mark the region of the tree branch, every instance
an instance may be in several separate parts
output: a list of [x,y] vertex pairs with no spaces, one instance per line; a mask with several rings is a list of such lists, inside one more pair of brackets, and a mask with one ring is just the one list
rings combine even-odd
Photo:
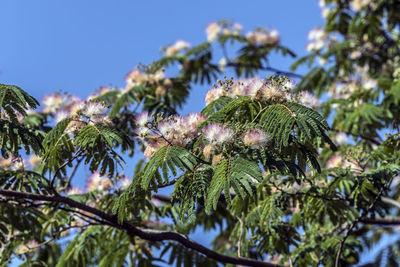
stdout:
[[41,195],[24,192],[20,192],[0,189],[0,195],[21,199],[39,200],[44,201],[62,203],[67,205],[93,214],[108,222],[115,227],[119,229],[124,230],[131,236],[136,236],[149,241],[156,241],[171,240],[176,241],[188,248],[195,250],[214,260],[224,263],[240,264],[241,265],[270,267],[279,265],[247,258],[237,257],[233,257],[218,253],[192,240],[186,236],[176,232],[145,229],[138,228],[126,222],[119,224],[116,216],[105,213],[102,211],[78,202],[66,197],[60,196],[59,195],[53,196]]
[[360,220],[360,222],[365,224],[380,225],[400,225],[400,218],[396,217],[386,217],[384,218],[364,218]]

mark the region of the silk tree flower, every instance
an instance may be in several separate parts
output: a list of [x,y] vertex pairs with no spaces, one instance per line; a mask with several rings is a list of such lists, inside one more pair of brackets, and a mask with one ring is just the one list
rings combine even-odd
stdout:
[[128,188],[132,182],[132,179],[126,176],[125,176],[119,180],[119,184],[121,189],[124,190],[128,189]]
[[324,30],[317,27],[317,28],[312,29],[308,34],[308,39],[311,40],[325,40],[327,36],[327,35]]
[[19,245],[15,250],[15,253],[18,254],[24,254],[28,252],[33,252],[39,249],[39,243],[37,241],[33,240],[31,240],[24,244]]
[[341,132],[337,134],[336,134],[332,137],[332,141],[336,144],[341,145],[347,144],[349,140],[348,134],[347,136],[345,133]]
[[36,167],[37,166],[41,163],[42,159],[42,158],[34,154],[31,157],[30,155],[29,162],[32,167]]
[[233,34],[238,34],[243,30],[243,26],[239,23],[233,23],[232,27],[233,29]]
[[203,130],[203,135],[206,140],[213,145],[215,145],[220,146],[233,140],[235,135],[234,131],[227,126],[217,123],[213,123],[206,126]]
[[83,190],[76,186],[72,186],[69,190],[66,191],[66,195],[68,196],[73,195],[79,195],[84,193]]
[[377,85],[377,81],[371,78],[368,78],[362,81],[362,83],[363,87],[368,90],[371,89],[375,88]]
[[208,42],[212,42],[216,39],[218,35],[221,31],[222,29],[218,23],[216,22],[212,22],[207,25],[205,30],[206,32]]
[[200,113],[191,113],[187,115],[187,121],[191,127],[195,129],[208,118]]
[[70,115],[67,111],[63,110],[60,110],[56,112],[55,117],[55,122],[58,123],[63,120],[69,117]]
[[147,111],[143,111],[145,112],[140,113],[135,116],[134,121],[137,126],[147,126],[150,121],[150,117],[148,112]]
[[255,78],[257,79],[252,79],[250,83],[247,85],[246,89],[245,94],[251,97],[256,97],[257,93],[264,87],[265,87],[265,81],[261,79]]
[[100,102],[94,102],[90,101],[85,103],[84,114],[85,115],[89,117],[92,117],[97,115],[101,115],[105,113],[105,105]]
[[89,178],[86,187],[88,191],[96,191],[94,190],[104,191],[112,188],[112,186],[113,186],[111,181],[108,177],[100,175],[100,171],[95,171]]
[[137,67],[136,67],[125,76],[125,79],[127,83],[128,84],[132,86],[133,86],[146,83],[148,80],[148,74]]
[[207,105],[213,101],[219,98],[219,97],[228,95],[226,91],[221,87],[223,86],[217,86],[208,91],[205,98],[205,101]]
[[291,79],[288,79],[281,85],[290,92],[293,92],[296,87],[296,83],[295,81]]
[[364,7],[370,4],[371,2],[371,0],[352,0],[350,3],[351,9],[357,12],[360,10]]
[[62,106],[63,102],[64,101],[62,96],[58,93],[51,95],[47,95],[42,99],[42,103],[44,104],[43,112],[46,113],[50,113],[55,112]]
[[13,157],[14,158],[11,154],[6,160],[6,158],[0,157],[0,168],[2,168],[6,170],[9,170],[12,165],[13,161]]
[[299,97],[298,101],[299,103],[311,108],[315,109],[320,107],[322,103],[321,103],[320,99],[311,93],[307,91],[303,91],[299,93]]
[[190,48],[191,44],[183,40],[177,40],[174,44],[170,46],[166,49],[165,54],[167,56],[171,56],[179,53],[183,50]]
[[257,98],[264,101],[282,101],[287,99],[288,98],[286,93],[281,90],[280,85],[273,83],[269,82],[262,86],[258,92],[257,91],[256,98]]
[[249,43],[253,45],[274,45],[278,44],[280,40],[279,33],[277,30],[273,30],[267,31],[263,29],[258,29],[256,30],[247,32],[246,37]]
[[270,138],[264,131],[260,130],[250,130],[246,132],[246,133],[243,137],[243,143],[247,146],[252,147],[250,148],[254,149],[265,146],[272,140]]
[[233,82],[231,89],[232,91],[232,96],[236,97],[245,95],[246,94],[247,86],[248,86],[250,81],[247,79],[240,79],[238,80]]
[[155,137],[151,138],[148,138],[145,142],[146,148],[144,152],[144,156],[149,159],[150,158],[161,148],[166,145],[168,145],[168,143],[163,138],[159,137]]

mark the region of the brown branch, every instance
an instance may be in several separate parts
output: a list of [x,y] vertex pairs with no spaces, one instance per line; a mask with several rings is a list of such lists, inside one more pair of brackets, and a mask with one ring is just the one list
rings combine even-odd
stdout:
[[39,200],[44,201],[60,203],[91,213],[110,223],[110,224],[119,229],[126,231],[131,236],[136,236],[149,241],[160,241],[169,240],[176,241],[188,248],[195,250],[214,260],[224,263],[228,263],[252,266],[262,266],[266,267],[279,266],[279,265],[247,258],[229,256],[213,251],[198,243],[197,243],[186,236],[176,232],[168,231],[162,231],[138,228],[126,222],[119,224],[116,216],[105,213],[102,211],[78,202],[66,197],[60,196],[59,195],[53,196],[41,195],[24,192],[20,192],[0,189],[0,195],[21,199]]
[[390,217],[388,218],[364,218],[360,220],[360,222],[365,224],[380,225],[400,225],[400,218],[396,217]]

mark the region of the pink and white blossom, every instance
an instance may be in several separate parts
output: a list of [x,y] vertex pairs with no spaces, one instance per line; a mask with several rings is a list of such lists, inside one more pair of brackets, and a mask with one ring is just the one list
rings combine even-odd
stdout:
[[243,137],[243,142],[245,145],[250,147],[254,149],[257,148],[265,146],[272,140],[270,138],[264,131],[260,130],[250,130],[246,132],[246,133]]

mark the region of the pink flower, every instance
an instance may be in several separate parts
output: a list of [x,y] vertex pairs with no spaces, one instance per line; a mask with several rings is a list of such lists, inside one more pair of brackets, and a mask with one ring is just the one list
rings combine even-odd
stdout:
[[135,116],[135,124],[138,126],[146,126],[149,122],[150,121],[149,114],[146,110],[145,112],[143,112]]
[[112,188],[113,185],[111,181],[108,177],[100,175],[100,171],[95,171],[89,178],[88,183],[86,186],[86,187],[88,191],[96,191],[94,190],[104,191]]
[[210,42],[212,42],[216,39],[218,35],[221,31],[222,29],[218,23],[216,22],[211,22],[213,23],[209,23],[206,27],[207,40]]
[[165,53],[167,57],[168,56],[171,56],[177,54],[183,50],[188,49],[191,45],[191,44],[185,41],[181,40],[177,40],[175,43],[167,48]]
[[225,143],[232,141],[234,137],[234,131],[228,127],[218,123],[213,123],[206,126],[203,130],[203,135],[206,140],[210,143],[214,145],[222,145]]
[[84,193],[83,190],[78,187],[74,186],[72,186],[67,192],[66,190],[66,194],[67,196],[74,195],[79,195]]
[[250,147],[254,149],[257,148],[264,146],[265,146],[270,142],[270,138],[264,131],[260,130],[251,130],[247,131],[243,138],[243,141],[245,145]]
[[124,190],[128,189],[128,188],[132,182],[132,179],[126,176],[124,177],[123,178],[119,180],[119,184],[121,189]]

